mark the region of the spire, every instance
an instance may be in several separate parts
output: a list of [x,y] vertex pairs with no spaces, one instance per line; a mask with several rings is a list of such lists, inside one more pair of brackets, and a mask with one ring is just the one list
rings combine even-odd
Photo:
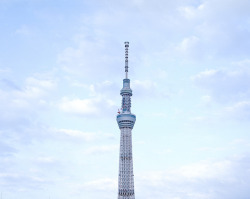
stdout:
[[129,42],[124,42],[125,46],[125,78],[128,79],[128,52]]

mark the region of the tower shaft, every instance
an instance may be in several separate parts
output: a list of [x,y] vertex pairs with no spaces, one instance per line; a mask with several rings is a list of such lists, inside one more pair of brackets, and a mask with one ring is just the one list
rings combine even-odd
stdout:
[[134,188],[134,179],[133,168],[132,145],[132,131],[134,124],[136,120],[136,116],[131,113],[131,101],[132,91],[130,88],[130,81],[128,78],[128,52],[129,42],[125,42],[125,79],[123,79],[123,87],[120,92],[122,99],[122,106],[121,111],[117,116],[117,122],[119,126],[120,130],[120,149],[119,164],[118,195],[118,199],[135,199]]

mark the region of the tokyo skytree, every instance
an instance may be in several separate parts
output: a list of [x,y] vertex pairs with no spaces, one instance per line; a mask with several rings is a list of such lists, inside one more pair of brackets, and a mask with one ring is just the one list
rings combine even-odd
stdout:
[[121,110],[118,110],[117,120],[120,130],[120,146],[119,167],[118,190],[118,199],[135,199],[134,188],[133,162],[132,153],[132,131],[134,124],[136,120],[136,116],[131,113],[131,101],[132,91],[130,88],[130,79],[128,79],[128,52],[129,42],[125,42],[125,79],[123,79],[123,87],[120,92],[120,94],[122,97],[122,101]]

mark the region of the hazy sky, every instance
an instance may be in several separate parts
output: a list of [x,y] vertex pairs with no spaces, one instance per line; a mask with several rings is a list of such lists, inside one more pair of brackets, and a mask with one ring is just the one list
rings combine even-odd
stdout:
[[250,193],[250,13],[250,0],[69,0],[0,0],[0,190],[4,199],[100,199],[117,198],[118,184],[119,136],[120,131],[116,122],[116,115],[122,99],[119,94],[124,76],[124,41],[130,41],[129,58],[129,75],[133,92],[132,101],[132,112],[138,117],[133,131],[133,144],[135,187],[136,199],[250,199]]

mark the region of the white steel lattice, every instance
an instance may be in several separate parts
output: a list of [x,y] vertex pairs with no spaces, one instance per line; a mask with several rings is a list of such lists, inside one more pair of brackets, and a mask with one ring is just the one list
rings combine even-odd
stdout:
[[132,148],[132,142],[131,129],[129,128],[123,128],[121,129],[120,146],[120,154],[119,173],[119,190],[118,199],[134,199],[134,182],[133,167]]

